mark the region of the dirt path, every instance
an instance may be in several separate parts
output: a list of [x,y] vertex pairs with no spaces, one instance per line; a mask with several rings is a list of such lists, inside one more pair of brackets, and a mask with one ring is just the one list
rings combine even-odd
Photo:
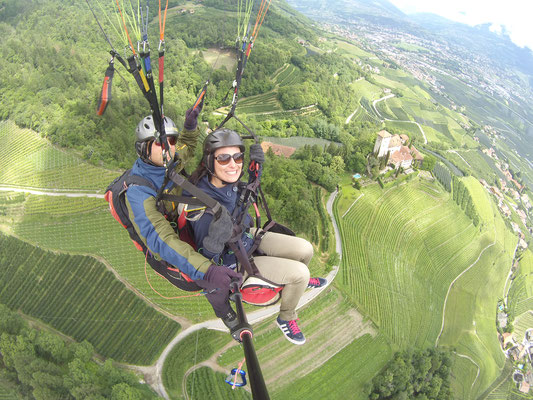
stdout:
[[496,230],[494,233],[494,242],[486,246],[480,253],[475,261],[468,267],[463,271],[453,280],[449,286],[447,293],[444,300],[442,316],[442,321],[441,328],[435,343],[435,347],[437,347],[439,341],[443,331],[445,322],[446,308],[448,297],[452,288],[456,281],[474,266],[480,259],[485,251],[491,247],[496,244]]
[[477,372],[476,377],[473,382],[471,386],[472,389],[476,381],[479,376],[480,372],[480,368],[478,364],[470,357],[466,355],[460,354],[456,352],[455,353],[456,355],[460,357],[465,358],[472,362],[477,368]]
[[103,194],[92,192],[76,191],[56,189],[36,188],[28,187],[0,186],[0,191],[4,191],[24,193],[28,193],[37,195],[56,196],[77,197],[100,198],[104,198]]

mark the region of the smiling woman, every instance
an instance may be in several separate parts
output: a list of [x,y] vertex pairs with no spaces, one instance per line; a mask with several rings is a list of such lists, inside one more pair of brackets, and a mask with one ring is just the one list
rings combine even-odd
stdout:
[[196,245],[199,252],[214,263],[208,271],[205,278],[196,284],[209,291],[207,297],[217,315],[232,332],[238,327],[238,320],[229,302],[229,292],[226,288],[227,275],[239,271],[250,283],[250,278],[259,278],[283,292],[277,324],[287,339],[292,343],[300,345],[305,343],[305,338],[297,324],[296,307],[306,288],[317,288],[325,285],[327,280],[320,278],[310,278],[308,265],[313,255],[313,247],[307,240],[291,235],[278,233],[266,227],[261,230],[258,212],[255,227],[248,211],[252,204],[257,211],[257,206],[254,199],[260,193],[259,184],[265,156],[259,143],[252,144],[250,148],[249,183],[240,182],[243,171],[245,145],[237,132],[223,128],[210,133],[204,141],[204,153],[202,161],[190,179],[199,188],[222,205],[223,209],[220,216],[214,217],[214,210],[208,209],[189,215]]

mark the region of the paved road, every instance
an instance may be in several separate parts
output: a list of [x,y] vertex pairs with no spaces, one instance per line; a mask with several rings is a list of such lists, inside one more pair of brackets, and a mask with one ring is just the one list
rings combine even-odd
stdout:
[[71,190],[51,189],[45,189],[25,187],[0,186],[0,191],[4,191],[26,193],[34,194],[38,195],[55,196],[77,197],[104,198],[104,195],[92,192],[85,192],[81,191],[77,192]]

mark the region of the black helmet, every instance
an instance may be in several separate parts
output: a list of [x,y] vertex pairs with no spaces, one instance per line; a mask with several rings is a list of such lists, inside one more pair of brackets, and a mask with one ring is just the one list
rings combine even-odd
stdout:
[[204,141],[203,149],[204,153],[204,163],[209,172],[213,175],[214,167],[214,159],[213,155],[216,150],[223,147],[230,147],[234,146],[239,147],[241,152],[245,152],[245,146],[242,139],[238,133],[232,130],[225,128],[216,130],[209,134]]
[[[149,115],[139,122],[135,130],[136,138],[135,146],[138,156],[145,161],[149,161],[149,150],[146,142],[148,142],[159,138],[159,131],[156,127],[152,115]],[[165,134],[169,136],[178,136],[179,133],[174,122],[169,118],[165,116],[164,121]]]

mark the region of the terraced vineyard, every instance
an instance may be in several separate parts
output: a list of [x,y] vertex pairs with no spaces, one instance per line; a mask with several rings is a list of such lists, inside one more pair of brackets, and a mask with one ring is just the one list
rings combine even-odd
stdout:
[[26,186],[36,188],[47,188],[77,190],[91,190],[103,193],[109,182],[113,180],[117,173],[112,171],[106,171],[83,162],[79,158],[72,154],[54,147],[37,133],[28,129],[20,129],[11,122],[3,120],[0,124],[0,160],[2,160],[2,168],[0,168],[0,184],[7,185]]
[[295,66],[291,64],[286,64],[283,68],[274,75],[273,80],[277,86],[285,86],[297,83],[299,82],[299,69]]
[[[336,202],[335,211],[344,246],[340,280],[343,289],[379,327],[380,331],[393,343],[401,348],[408,346],[422,348],[434,345],[440,333],[444,316],[444,329],[438,345],[456,346],[459,353],[473,357],[482,370],[476,380],[477,369],[466,359],[456,365],[464,371],[455,375],[460,383],[474,388],[468,395],[480,394],[498,375],[503,363],[497,340],[494,320],[495,300],[493,293],[502,289],[516,241],[507,230],[480,184],[474,180],[468,184],[477,185],[472,196],[485,220],[483,231],[479,231],[439,185],[417,178],[410,182],[382,189],[377,185],[366,186],[358,195],[350,191],[345,195],[358,200],[346,201],[343,194]],[[474,320],[478,331],[469,338],[467,332],[458,340],[461,331],[471,329]],[[458,276],[466,270],[463,278]]]
[[515,317],[514,328],[515,338],[520,339],[524,337],[526,330],[533,328],[533,254],[530,250],[526,250],[523,254],[519,262],[519,268],[515,275],[512,285],[509,291],[508,302],[511,312]]
[[283,110],[280,103],[277,99],[277,92],[268,92],[268,93],[250,97],[244,98],[239,102],[239,112],[246,114],[251,114],[271,112],[282,112]]
[[78,341],[89,340],[99,354],[123,362],[135,364],[151,364],[162,349],[180,328],[179,324],[157,312],[124,287],[103,264],[89,257],[64,255],[47,252],[23,242],[13,237],[0,234],[0,287],[0,303],[21,311],[29,316],[37,318]]
[[[135,249],[125,229],[120,226],[109,213],[107,203],[104,199],[75,198],[50,196],[28,195],[24,197],[17,197],[21,202],[18,208],[12,204],[8,210],[12,211],[7,216],[18,220],[10,228],[16,235],[30,242],[35,243],[44,248],[78,254],[88,254],[101,257],[107,261],[118,274],[150,301],[169,311],[194,320],[201,320],[212,316],[212,311],[207,301],[194,297],[175,298],[189,294],[177,289],[155,273],[145,262],[143,254]],[[153,290],[150,285],[163,296],[168,298],[163,298]]]

